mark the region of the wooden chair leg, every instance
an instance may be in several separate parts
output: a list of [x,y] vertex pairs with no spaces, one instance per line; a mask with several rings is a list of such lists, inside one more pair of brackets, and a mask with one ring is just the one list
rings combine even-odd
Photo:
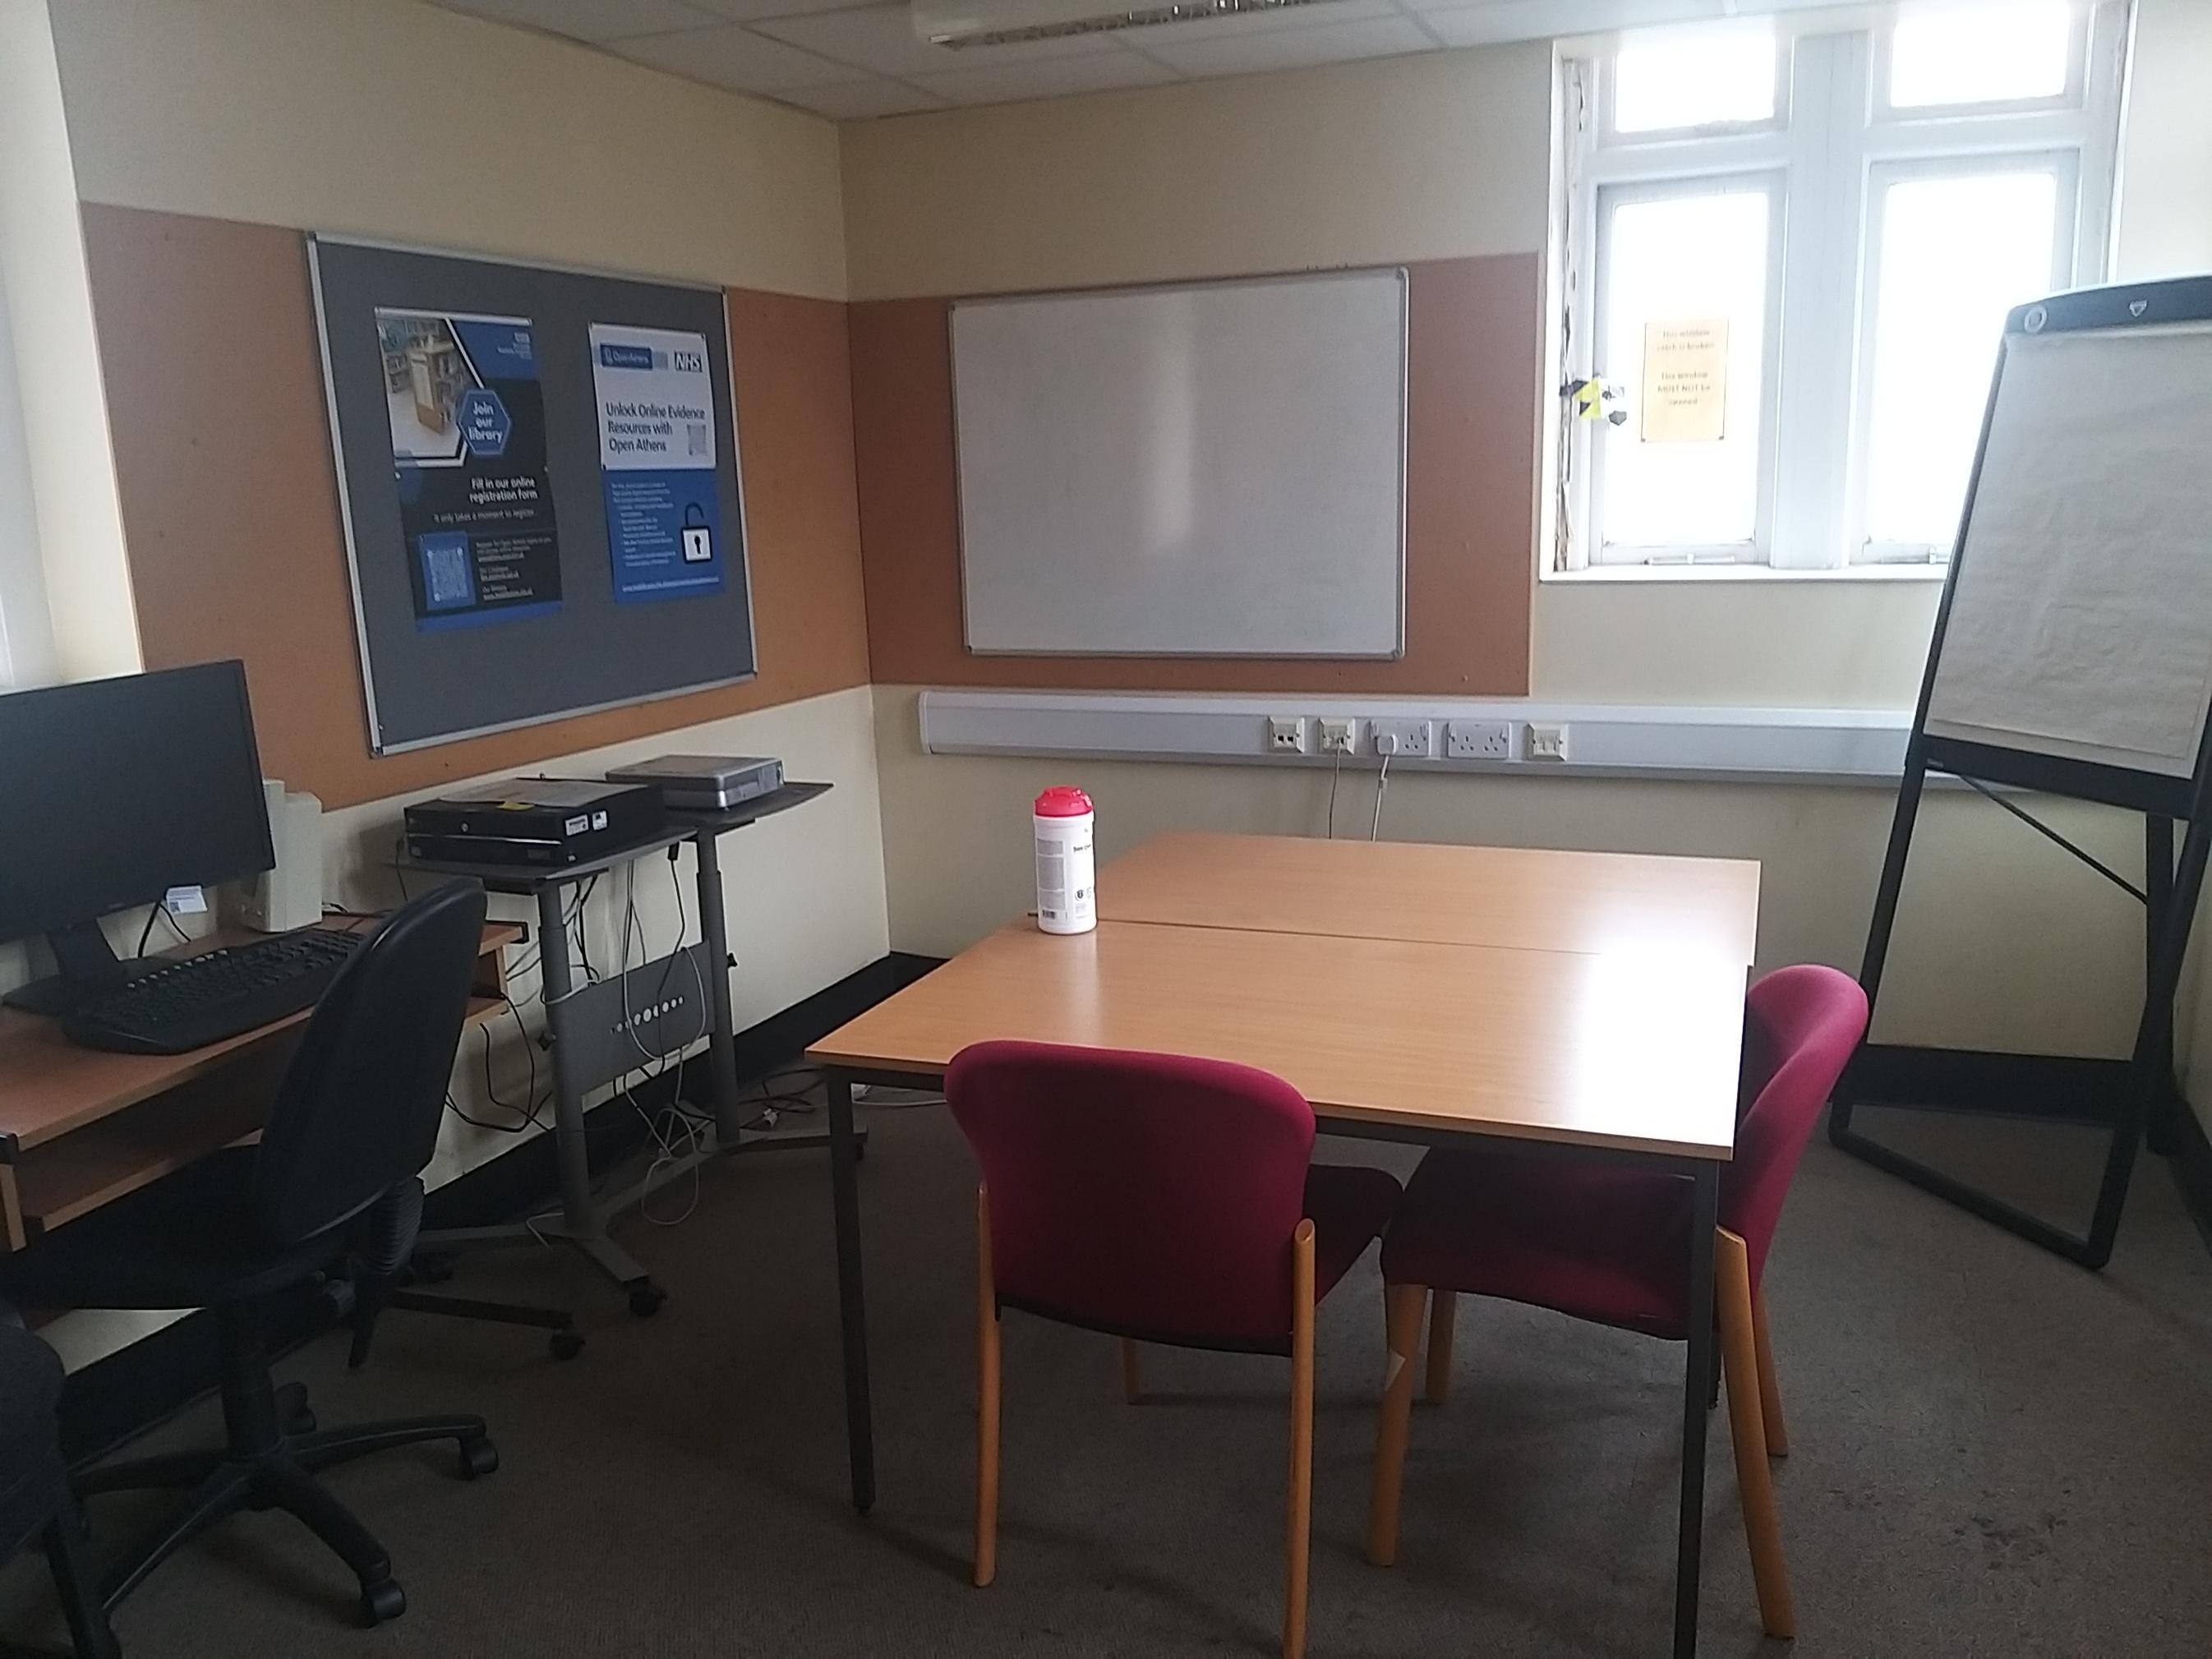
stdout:
[[1141,1403],[1141,1388],[1138,1344],[1133,1339],[1120,1339],[1120,1352],[1121,1382],[1126,1403],[1132,1405]]
[[1290,1458],[1286,1518],[1286,1589],[1282,1642],[1283,1659],[1303,1659],[1306,1638],[1310,1528],[1314,1378],[1315,1297],[1314,1226],[1310,1219],[1302,1220],[1293,1239],[1292,1322]]
[[1762,1420],[1747,1249],[1742,1238],[1723,1229],[1717,1231],[1715,1251],[1716,1304],[1741,1509],[1763,1625],[1767,1635],[1784,1640],[1795,1637],[1796,1623]]
[[1438,1407],[1446,1403],[1451,1375],[1456,1295],[1451,1289],[1437,1288],[1431,1293],[1429,1333],[1426,1361],[1425,1396],[1429,1404]]
[[978,1421],[973,1583],[979,1587],[989,1586],[994,1577],[1000,1480],[1000,1320],[996,1305],[987,1194],[979,1186],[977,1200],[977,1289]]
[[1388,1358],[1371,1486],[1366,1559],[1375,1566],[1393,1565],[1397,1546],[1404,1462],[1407,1445],[1413,1384],[1413,1360],[1419,1344],[1426,1287],[1413,1285],[1385,1285]]
[[1766,1453],[1771,1458],[1788,1455],[1789,1442],[1771,1349],[1765,1300],[1762,1292],[1754,1291],[1752,1297],[1752,1320]]

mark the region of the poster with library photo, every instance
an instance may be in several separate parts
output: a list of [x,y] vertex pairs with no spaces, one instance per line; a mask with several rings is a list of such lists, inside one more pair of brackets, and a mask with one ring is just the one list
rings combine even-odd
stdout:
[[562,598],[558,536],[547,471],[544,412],[534,329],[529,319],[451,314],[379,307],[375,314],[394,472],[417,628],[433,629],[515,621],[557,611]]

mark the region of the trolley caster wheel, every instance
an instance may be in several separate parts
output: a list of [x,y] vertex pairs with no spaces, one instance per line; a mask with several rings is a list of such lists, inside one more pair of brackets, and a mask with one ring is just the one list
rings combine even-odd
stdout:
[[549,1347],[553,1358],[559,1361],[567,1361],[577,1357],[585,1347],[585,1338],[582,1334],[573,1329],[561,1329],[552,1333],[549,1340]]
[[629,1289],[629,1307],[633,1315],[641,1317],[650,1317],[657,1313],[667,1299],[667,1291],[649,1280],[641,1281]]
[[433,1252],[422,1255],[414,1258],[410,1265],[413,1278],[418,1282],[428,1285],[443,1284],[454,1277],[455,1267],[453,1258],[448,1255]]
[[407,1602],[404,1589],[395,1581],[388,1578],[376,1583],[364,1585],[360,1595],[360,1609],[362,1623],[370,1627],[397,1619],[405,1612]]
[[495,1473],[500,1466],[499,1454],[494,1443],[488,1438],[478,1437],[459,1442],[459,1471],[463,1479],[472,1480]]

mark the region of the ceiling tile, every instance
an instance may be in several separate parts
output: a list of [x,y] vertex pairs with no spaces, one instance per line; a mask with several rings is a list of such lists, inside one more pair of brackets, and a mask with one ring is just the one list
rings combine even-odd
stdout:
[[594,43],[709,25],[719,21],[714,14],[678,0],[434,0],[445,9],[507,23],[524,25]]
[[841,82],[833,85],[791,90],[778,94],[780,100],[836,120],[856,120],[942,108],[945,101],[936,95],[887,78],[872,76],[863,80]]
[[765,21],[758,26],[762,32],[811,52],[862,69],[899,76],[915,76],[997,64],[1030,61],[1111,50],[1110,43],[1096,33],[994,46],[977,46],[957,50],[932,44],[915,36],[906,4],[896,3]]
[[617,43],[611,49],[633,61],[729,89],[753,93],[771,93],[851,79],[849,69],[733,24],[705,29],[646,37]]
[[[1146,26],[1115,31],[1111,38],[1149,49],[1154,45],[1210,40],[1229,35],[1395,15],[1393,0],[1313,0],[1312,3],[1287,5],[1253,11]],[[1448,3],[1468,4],[1470,0],[1447,0]],[[1131,0],[1131,4],[1142,4],[1146,0]]]
[[1183,44],[1157,43],[1146,46],[1147,52],[1187,74],[1195,76],[1225,75],[1285,69],[1433,49],[1434,42],[1409,18],[1393,16],[1349,22],[1280,28]]
[[1115,51],[1034,63],[991,64],[916,77],[919,84],[959,104],[984,104],[1016,101],[1162,83],[1178,79],[1175,72],[1132,52]]

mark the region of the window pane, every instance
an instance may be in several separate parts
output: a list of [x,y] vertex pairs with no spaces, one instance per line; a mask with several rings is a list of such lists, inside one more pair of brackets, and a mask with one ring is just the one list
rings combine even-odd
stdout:
[[1900,179],[1882,192],[1871,387],[1867,531],[1871,541],[1930,546],[1947,554],[1955,534],[1998,343],[2008,310],[2051,290],[2058,207],[2057,179],[2051,172]]
[[2066,91],[2075,15],[2067,0],[1981,0],[1981,3],[1942,6],[1903,13],[1894,27],[1889,100],[1893,107],[1909,108],[2052,98]]
[[1622,47],[1614,59],[1613,125],[1620,133],[1638,133],[1688,128],[1711,124],[1771,121],[1776,113],[1777,44],[1769,26],[1670,33]]
[[1628,420],[1600,434],[1605,446],[1601,532],[1607,544],[1656,548],[1725,545],[1751,542],[1756,531],[1765,366],[1771,198],[1764,190],[1740,189],[1621,204],[1611,212],[1605,251],[1602,371],[1626,390]]

